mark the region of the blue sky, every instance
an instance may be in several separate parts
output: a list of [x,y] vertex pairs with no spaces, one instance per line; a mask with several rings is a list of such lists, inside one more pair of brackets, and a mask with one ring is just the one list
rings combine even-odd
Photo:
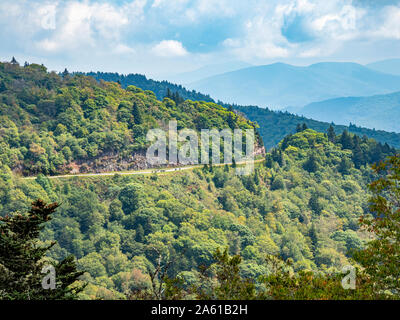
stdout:
[[400,1],[386,0],[264,0],[126,0],[103,1],[96,0],[44,1],[32,0],[0,0],[0,60],[9,60],[13,55],[21,62],[27,61],[43,63],[53,70],[60,70],[66,67],[70,70],[95,71],[115,71],[124,73],[137,72],[160,78],[172,74],[193,70],[203,66],[231,61],[241,61],[253,64],[265,64],[279,61],[302,65],[322,61],[352,61],[365,63],[383,59],[400,57]]

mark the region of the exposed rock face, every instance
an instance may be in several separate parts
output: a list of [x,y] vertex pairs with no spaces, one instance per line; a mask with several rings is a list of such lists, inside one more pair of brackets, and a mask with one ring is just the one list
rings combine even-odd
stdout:
[[[135,170],[143,170],[156,167],[147,162],[146,155],[146,150],[141,150],[126,158],[122,158],[121,154],[115,153],[108,153],[88,161],[75,161],[65,166],[61,173],[68,173],[72,174],[81,173],[98,173],[111,172]],[[261,155],[265,155],[265,146],[255,145],[253,156]],[[175,165],[168,165],[171,166],[182,166],[179,164]]]
[[70,173],[97,173],[119,171],[136,170],[140,170],[147,169],[153,166],[149,165],[146,159],[146,151],[140,151],[126,158],[122,158],[119,154],[109,154],[101,156],[89,161],[77,161],[70,164],[64,169]]
[[260,155],[265,156],[266,152],[265,147],[260,145],[256,145],[258,146],[255,146],[254,153],[253,155],[255,156]]

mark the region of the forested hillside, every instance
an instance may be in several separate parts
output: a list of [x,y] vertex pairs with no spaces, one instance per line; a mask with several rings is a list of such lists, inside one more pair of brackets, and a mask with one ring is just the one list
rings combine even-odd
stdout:
[[123,88],[133,85],[138,87],[144,90],[150,90],[154,92],[157,98],[161,100],[167,95],[167,91],[169,90],[174,93],[178,93],[180,96],[186,100],[213,102],[215,101],[208,95],[203,94],[194,90],[190,91],[185,88],[181,85],[174,84],[170,82],[166,81],[158,81],[151,79],[147,79],[145,75],[137,74],[130,74],[126,75],[115,73],[94,72],[90,72],[85,74],[85,75],[94,77],[97,80],[102,80],[106,81],[119,82]]
[[89,282],[82,298],[126,298],[135,290],[149,288],[151,284],[150,276],[157,266],[160,256],[163,265],[171,260],[168,277],[181,276],[186,287],[200,283],[199,266],[212,264],[215,249],[228,247],[231,254],[240,253],[243,258],[241,274],[247,278],[254,279],[269,272],[271,267],[265,259],[267,254],[279,254],[285,259],[292,258],[294,271],[304,270],[333,271],[348,263],[348,250],[362,247],[367,235],[359,231],[358,220],[360,215],[368,212],[366,184],[375,177],[366,162],[382,159],[394,151],[376,154],[376,142],[347,134],[341,136],[329,135],[306,129],[284,139],[272,153],[267,154],[265,162],[257,166],[251,176],[236,176],[232,167],[206,167],[188,172],[147,176],[126,176],[56,179],[40,176],[34,180],[19,180],[4,168],[0,187],[1,215],[17,210],[25,211],[33,199],[40,198],[49,201],[58,201],[61,205],[46,228],[42,241],[58,240],[58,244],[51,250],[51,257],[58,260],[71,253],[77,257],[78,268],[88,271],[83,279]]
[[254,128],[253,123],[214,103],[176,99],[176,102],[168,98],[159,101],[153,92],[129,85],[126,90],[114,82],[98,82],[91,77],[65,73],[61,76],[53,72],[49,73],[44,66],[33,64],[22,67],[15,63],[0,63],[0,164],[26,175],[33,175],[38,173],[51,174],[70,172],[99,172],[143,168],[147,166],[143,153],[149,144],[146,140],[146,133],[152,128],[167,128],[169,119],[177,120],[178,130],[182,128],[202,129],[213,128]]
[[[327,122],[323,122],[314,120],[286,112],[274,111],[267,108],[262,108],[255,106],[242,106],[235,104],[229,104],[219,101],[217,103],[231,110],[238,110],[251,120],[257,122],[260,126],[260,133],[266,148],[273,148],[282,139],[287,135],[295,132],[296,126],[299,124],[306,123],[308,127],[320,132],[325,132],[329,127],[331,121]],[[151,79],[147,79],[144,75],[129,75],[125,76],[117,73],[103,73],[99,72],[93,73],[86,74],[100,80],[119,82],[124,86],[134,85],[145,90],[151,90],[155,92],[158,99],[162,99],[170,93],[172,99],[174,94],[178,102],[180,98],[196,101],[208,101],[215,102],[209,96],[195,91],[190,91],[181,86],[170,83],[166,81],[156,81]],[[400,148],[400,134],[354,126],[337,125],[333,125],[336,131],[340,133],[346,130],[361,136],[366,135],[371,138],[373,138],[382,143],[387,143],[393,147]]]
[[287,135],[295,132],[298,124],[305,123],[310,128],[320,132],[325,132],[332,125],[336,132],[340,133],[346,130],[361,137],[365,135],[370,138],[372,138],[384,144],[386,143],[395,148],[400,148],[400,134],[398,133],[369,129],[353,125],[347,126],[319,121],[300,116],[295,115],[288,112],[274,111],[270,110],[267,108],[261,108],[254,106],[241,106],[233,105],[233,108],[241,112],[252,121],[256,122],[259,126],[259,131],[263,139],[265,147],[268,149],[274,146]]

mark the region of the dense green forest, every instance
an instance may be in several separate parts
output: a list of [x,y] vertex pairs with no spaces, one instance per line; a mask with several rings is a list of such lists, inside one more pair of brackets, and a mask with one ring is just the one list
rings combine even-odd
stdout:
[[232,107],[246,115],[250,120],[256,122],[259,126],[259,130],[264,142],[265,147],[268,149],[274,146],[288,134],[295,132],[297,124],[304,123],[310,128],[320,132],[325,132],[332,125],[337,133],[340,133],[346,130],[361,137],[365,135],[370,138],[372,138],[384,144],[386,143],[395,148],[400,148],[400,133],[388,132],[380,130],[369,129],[350,124],[349,126],[339,125],[332,123],[323,122],[292,114],[288,112],[276,111],[269,110],[268,108],[261,108],[254,106],[241,106],[233,105]]
[[123,88],[127,88],[130,84],[138,87],[144,90],[149,90],[153,91],[158,99],[162,100],[166,95],[168,89],[172,92],[177,93],[186,100],[201,101],[211,102],[215,102],[209,95],[203,94],[194,90],[191,91],[185,88],[181,85],[174,84],[170,82],[166,81],[159,81],[151,79],[147,79],[146,75],[136,74],[132,74],[124,75],[116,73],[93,72],[85,73],[85,75],[93,77],[97,80],[101,80],[115,82],[119,82]]
[[[292,280],[283,278],[287,273],[275,273],[277,264],[267,258],[271,256],[279,256],[288,263],[283,270],[303,276],[303,272],[314,271],[316,286],[325,282],[323,275],[339,273],[344,265],[352,264],[353,250],[364,248],[373,236],[359,227],[360,216],[374,218],[368,202],[372,192],[366,186],[380,176],[369,166],[397,153],[394,148],[370,138],[329,126],[318,132],[310,129],[307,121],[297,122],[256,167],[251,175],[235,175],[235,164],[216,167],[207,165],[187,171],[162,172],[145,175],[122,175],[85,177],[51,178],[46,176],[71,170],[75,166],[81,171],[120,171],[130,155],[140,154],[146,148],[145,133],[149,128],[165,127],[168,120],[177,119],[179,128],[254,128],[255,124],[227,108],[214,103],[186,100],[172,91],[161,101],[151,92],[132,86],[123,89],[118,83],[104,82],[82,75],[48,73],[45,67],[34,64],[21,67],[15,63],[1,63],[0,68],[0,147],[0,211],[2,232],[0,240],[11,245],[24,246],[7,227],[24,221],[28,224],[46,222],[38,243],[23,253],[28,257],[37,245],[48,250],[47,259],[58,265],[65,260],[75,273],[64,282],[71,283],[83,271],[77,291],[62,290],[59,295],[91,299],[164,298],[154,293],[154,282],[166,281],[163,287],[170,294],[182,292],[174,288],[176,280],[186,295],[175,298],[246,298],[263,297],[264,288],[255,280],[278,283]],[[219,295],[217,289],[211,297],[200,287],[204,279],[203,267],[212,267],[217,277],[225,274],[226,263],[232,267],[234,279],[230,282],[232,295]],[[273,286],[272,297],[291,297]],[[52,219],[38,219],[38,212],[52,212]],[[247,295],[234,295],[236,282]],[[315,291],[311,289],[295,296],[301,298]],[[190,295],[192,287],[200,288],[196,295]],[[8,282],[7,275],[0,277],[0,284]],[[37,175],[34,179],[27,179],[22,175]],[[297,119],[289,114],[288,123]],[[0,267],[10,260],[0,260]],[[19,214],[30,211],[31,217]],[[60,204],[46,206],[43,202]],[[251,281],[241,283],[241,277]]]
[[212,102],[184,101],[178,96],[174,95],[176,102],[168,98],[159,101],[153,92],[129,85],[126,90],[116,83],[97,81],[91,77],[65,73],[61,76],[53,72],[49,73],[44,66],[33,64],[22,67],[15,63],[0,63],[0,163],[27,176],[38,173],[53,174],[67,172],[110,171],[142,168],[147,164],[138,156],[144,152],[149,144],[146,140],[146,133],[151,128],[167,128],[169,120],[173,119],[177,121],[178,130],[182,128],[203,129],[210,128],[253,128],[254,124],[244,118]]
[[[243,261],[240,272],[243,277],[254,279],[269,272],[271,267],[265,259],[268,254],[279,254],[285,259],[292,258],[294,271],[307,270],[333,272],[348,263],[349,250],[362,248],[369,235],[359,231],[358,216],[368,212],[366,185],[376,177],[364,159],[360,163],[358,152],[362,150],[361,157],[375,154],[376,142],[347,134],[339,136],[329,135],[305,128],[283,140],[276,149],[267,154],[265,162],[259,164],[251,176],[237,176],[231,167],[205,167],[191,172],[144,176],[125,176],[55,179],[49,179],[42,175],[33,180],[26,180],[16,177],[4,168],[1,178],[1,215],[17,210],[26,211],[33,200],[39,198],[61,204],[41,236],[44,243],[54,239],[59,243],[51,249],[50,257],[58,261],[72,253],[76,257],[78,267],[87,271],[83,279],[89,283],[80,298],[127,298],[136,290],[151,287],[150,276],[157,266],[159,258],[172,261],[167,275],[171,277],[181,276],[186,286],[197,284],[201,276],[198,266],[212,264],[215,249],[229,247],[229,254],[241,254]],[[387,154],[379,154],[381,159],[393,152],[389,149]]]
[[[267,108],[262,108],[255,106],[242,106],[234,104],[228,104],[218,101],[217,103],[231,110],[234,109],[241,112],[252,121],[257,122],[260,127],[259,130],[266,148],[269,149],[273,147],[288,134],[294,133],[298,123],[306,123],[308,127],[320,132],[325,132],[331,124],[326,122],[318,121],[286,112],[277,111],[273,111]],[[207,101],[214,102],[214,100],[207,95],[194,91],[189,91],[180,85],[176,85],[166,81],[156,81],[139,74],[121,75],[117,73],[112,73],[93,72],[85,74],[93,77],[99,81],[101,80],[118,82],[119,81],[124,88],[131,84],[145,90],[151,90],[155,92],[158,99],[163,99],[168,93],[177,94],[184,99],[189,99],[195,101]],[[400,148],[400,134],[398,133],[370,129],[356,126],[351,124],[348,126],[332,124],[336,132],[340,133],[347,130],[360,136],[365,135],[382,143],[386,143],[396,148]]]

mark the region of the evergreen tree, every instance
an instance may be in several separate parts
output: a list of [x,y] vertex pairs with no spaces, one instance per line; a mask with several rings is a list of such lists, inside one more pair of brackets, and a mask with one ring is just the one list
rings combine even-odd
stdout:
[[7,90],[7,88],[4,81],[0,80],[0,92],[3,92]]
[[133,183],[129,183],[131,184],[128,184],[120,191],[119,196],[119,200],[121,201],[122,205],[122,210],[123,210],[125,214],[129,214],[138,209],[140,206],[142,202],[142,188],[139,184]]
[[170,99],[172,98],[171,90],[168,88],[167,87],[166,97]]
[[328,140],[333,143],[337,142],[336,141],[336,136],[335,131],[332,125],[329,126],[331,127],[329,127],[327,132]]
[[[51,216],[55,211],[59,204],[53,203],[48,205],[40,199],[32,203],[32,207],[28,214],[20,214],[18,213],[0,217],[0,299],[34,300],[61,299],[76,299],[79,292],[83,290],[84,286],[79,285],[74,287],[72,286],[84,272],[77,272],[75,261],[73,257],[69,256],[58,263],[51,263],[47,261],[45,256],[47,251],[56,244],[54,242],[49,245],[39,245],[39,238],[40,232],[43,228],[43,224],[51,220]],[[48,288],[42,284],[50,284],[46,280],[46,273],[42,273],[45,269],[45,267],[54,268],[54,287]]]
[[317,158],[315,154],[314,153],[310,153],[312,154],[309,154],[308,158],[304,164],[303,163],[303,168],[307,171],[311,173],[311,172],[315,172],[318,170],[319,166]]
[[19,65],[19,64],[13,55],[11,62],[10,63],[14,65]]
[[288,136],[284,137],[284,138],[281,143],[281,148],[282,150],[286,150],[286,149],[289,145],[289,141],[291,140],[292,136],[290,133]]
[[64,78],[68,76],[69,76],[69,72],[66,67],[62,73],[62,77]]
[[365,160],[364,155],[358,142],[354,148],[353,153],[353,157],[352,157],[355,167],[358,169],[363,165],[365,164]]
[[303,123],[302,127],[302,131],[309,129],[308,128],[306,124],[307,123]]
[[228,116],[227,122],[229,126],[233,131],[235,128],[235,120],[233,114],[233,112],[230,112],[228,115]]
[[313,193],[309,200],[309,204],[308,202],[310,208],[314,213],[319,215],[321,212],[323,208],[323,207],[320,201],[318,194],[314,193]]
[[142,124],[143,122],[142,112],[141,111],[139,107],[136,102],[135,102],[133,106],[133,110],[132,113],[134,117],[134,120],[135,124]]
[[272,157],[273,160],[278,163],[280,167],[283,167],[284,163],[284,160],[282,150],[278,149],[273,149],[271,153]]
[[172,92],[171,98],[177,105],[185,101],[184,100],[184,99],[180,96],[178,92],[177,91],[173,93]]
[[255,185],[259,186],[260,184],[260,176],[258,168],[255,172],[253,182],[254,180]]
[[135,240],[140,243],[143,243],[144,241],[145,236],[143,226],[139,224],[137,227],[136,231],[136,235]]
[[370,160],[370,162],[375,163],[379,161],[383,158],[382,145],[381,143],[376,143],[374,147],[372,148],[371,148],[369,156]]
[[351,168],[351,164],[349,160],[345,157],[343,157],[339,165],[338,170],[341,174],[349,174],[349,172]]
[[343,149],[347,149],[351,150],[353,147],[353,142],[350,135],[349,134],[347,130],[344,130],[340,138],[340,144],[341,144]]
[[302,131],[302,127],[300,123],[298,123],[296,127],[296,132],[298,133]]
[[265,166],[270,169],[273,168],[273,162],[274,164],[272,156],[270,153],[267,153],[265,157]]
[[388,155],[392,153],[392,149],[385,141],[385,144],[384,144],[382,149],[383,153],[387,154]]

